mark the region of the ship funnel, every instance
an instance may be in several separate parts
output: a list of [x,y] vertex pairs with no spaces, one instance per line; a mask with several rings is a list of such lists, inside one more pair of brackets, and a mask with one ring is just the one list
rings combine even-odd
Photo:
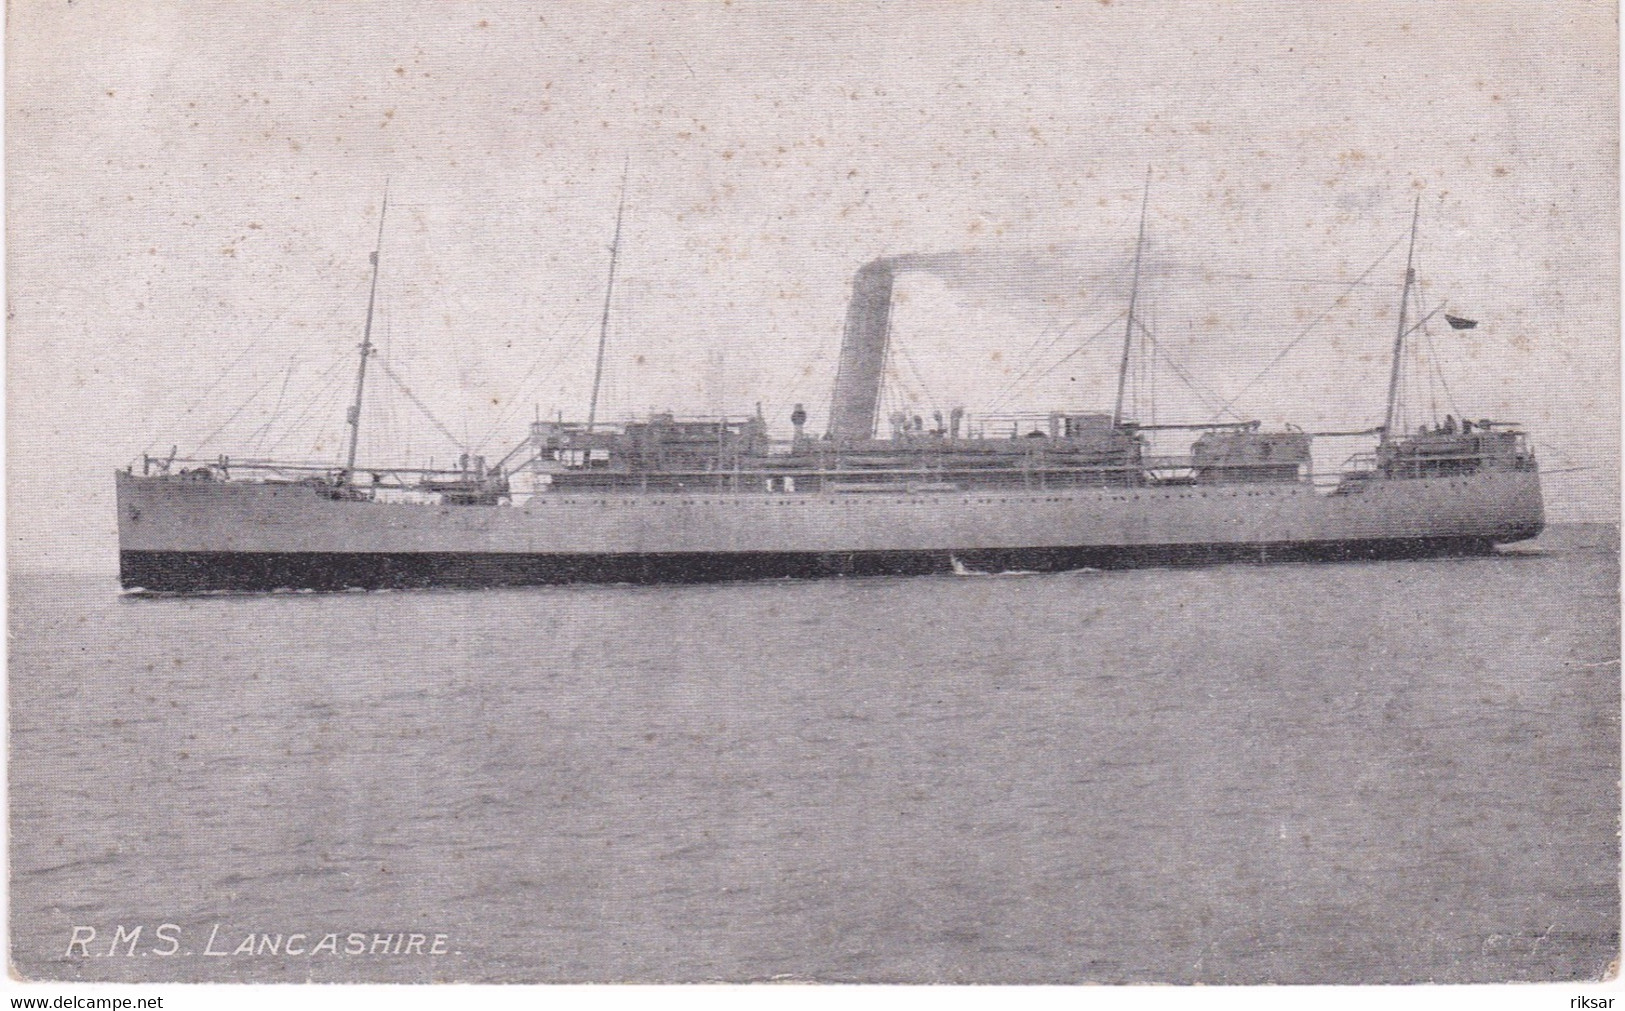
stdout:
[[828,434],[835,441],[867,440],[873,438],[888,339],[895,261],[883,258],[866,263],[855,275],[833,393]]

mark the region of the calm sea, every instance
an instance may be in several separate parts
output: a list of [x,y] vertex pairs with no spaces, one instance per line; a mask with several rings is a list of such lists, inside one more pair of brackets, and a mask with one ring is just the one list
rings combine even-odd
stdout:
[[15,970],[28,977],[105,980],[1223,982],[1509,981],[1598,977],[1619,950],[1620,693],[1618,528],[1566,527],[1498,558],[716,585],[179,598],[121,596],[108,578],[12,578],[10,690],[11,911]]

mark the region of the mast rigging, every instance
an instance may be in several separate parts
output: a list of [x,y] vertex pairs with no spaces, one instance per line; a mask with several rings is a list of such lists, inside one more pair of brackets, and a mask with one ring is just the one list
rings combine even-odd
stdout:
[[1126,381],[1135,323],[1135,312],[1143,249],[1151,170],[1148,166],[1142,200],[1142,204],[1130,296],[1123,347],[1120,362],[1116,398],[1111,422],[1113,429],[1121,425]]
[[621,235],[629,164],[629,155],[623,166],[623,175],[614,236],[610,250],[610,260],[593,383],[586,426],[586,431],[590,433],[594,427],[603,370],[606,344],[614,281]]
[[1406,324],[1409,293],[1414,282],[1414,253],[1421,197],[1419,193],[1415,201],[1406,268],[1395,338],[1382,439],[1385,443],[1393,440],[1393,426],[1396,410],[1401,369],[1401,357],[1405,338],[1407,334]]
[[370,336],[373,322],[383,232],[388,200],[388,184],[387,179],[380,214],[378,238],[370,259],[373,269],[364,328],[364,337],[360,350],[354,401],[348,412],[348,423],[351,430],[345,467],[342,477],[344,485],[353,485],[355,464],[357,454],[361,413],[368,358],[373,354],[373,347]]

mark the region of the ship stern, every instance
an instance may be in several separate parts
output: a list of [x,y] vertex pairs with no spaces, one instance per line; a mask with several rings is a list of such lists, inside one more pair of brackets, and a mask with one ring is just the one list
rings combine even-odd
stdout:
[[1505,518],[1491,539],[1497,544],[1514,543],[1533,539],[1543,532],[1545,525],[1544,504],[1538,469],[1532,467],[1527,470],[1514,471],[1508,498],[1501,509],[1495,510]]

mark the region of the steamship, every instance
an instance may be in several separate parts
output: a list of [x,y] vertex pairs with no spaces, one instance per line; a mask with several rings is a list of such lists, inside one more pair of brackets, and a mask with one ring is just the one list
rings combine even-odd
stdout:
[[[879,259],[857,270],[825,431],[811,432],[801,405],[792,413],[790,438],[774,438],[763,416],[688,418],[664,414],[608,425],[595,416],[621,223],[617,215],[591,406],[585,421],[537,420],[512,452],[496,462],[466,454],[450,469],[373,468],[356,459],[377,289],[379,250],[372,254],[373,271],[343,465],[254,459],[143,458],[115,475],[122,586],[164,592],[480,587],[579,582],[683,582],[767,578],[1060,570],[1236,561],[1345,560],[1494,552],[1496,546],[1537,536],[1544,522],[1536,459],[1520,426],[1483,418],[1400,432],[1394,424],[1405,340],[1427,320],[1409,321],[1416,275],[1409,257],[1401,291],[1384,424],[1359,434],[1267,430],[1257,422],[1151,426],[1126,417],[1123,407],[1144,237],[1143,206],[1115,405],[1110,413],[1062,411],[975,424],[957,409],[928,427],[920,419],[893,414],[884,435],[877,432],[890,329],[893,281],[904,260]],[[1370,436],[1369,447],[1329,475],[1313,471],[1311,440],[1328,434]],[[1186,453],[1163,456],[1154,450],[1176,430],[1189,435]]]

